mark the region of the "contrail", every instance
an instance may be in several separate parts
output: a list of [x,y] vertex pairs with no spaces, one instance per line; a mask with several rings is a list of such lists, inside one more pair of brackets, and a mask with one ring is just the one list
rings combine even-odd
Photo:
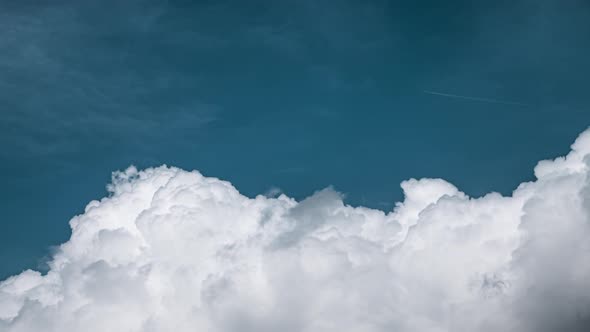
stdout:
[[527,107],[530,106],[529,104],[511,101],[500,100],[496,99],[478,97],[458,95],[439,92],[427,90],[423,90],[424,93],[434,95],[447,97],[461,99],[491,103],[509,105],[523,106]]

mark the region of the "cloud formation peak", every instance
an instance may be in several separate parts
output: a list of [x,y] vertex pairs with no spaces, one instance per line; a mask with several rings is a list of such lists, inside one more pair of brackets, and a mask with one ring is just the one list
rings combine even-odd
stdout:
[[508,198],[495,193],[472,199],[442,179],[414,179],[401,183],[406,199],[389,212],[345,205],[340,194],[327,188],[299,202],[282,194],[277,197],[258,196],[252,199],[242,195],[228,182],[167,166],[142,170],[133,167],[114,173],[108,197],[88,203],[84,213],[71,219],[72,237],[57,249],[46,275],[29,270],[0,282],[0,331],[13,332],[46,331],[219,331],[434,331],[583,331],[590,328],[590,130],[578,137],[567,156],[540,162],[535,169],[536,181],[521,184]]

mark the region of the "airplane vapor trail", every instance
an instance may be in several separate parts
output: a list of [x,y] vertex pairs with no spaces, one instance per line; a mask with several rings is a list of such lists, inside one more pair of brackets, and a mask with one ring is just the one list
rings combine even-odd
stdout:
[[459,99],[469,100],[490,103],[509,105],[522,106],[526,107],[530,106],[529,104],[511,101],[499,100],[497,99],[487,98],[468,96],[452,94],[434,91],[427,90],[423,90],[424,93],[433,95]]

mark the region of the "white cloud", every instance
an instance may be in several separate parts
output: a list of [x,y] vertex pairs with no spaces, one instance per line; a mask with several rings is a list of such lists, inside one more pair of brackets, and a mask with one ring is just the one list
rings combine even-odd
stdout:
[[132,167],[113,176],[109,197],[89,203],[84,214],[71,219],[72,237],[58,249],[46,275],[29,270],[0,283],[0,331],[88,331],[243,331],[581,331],[590,328],[590,130],[580,136],[566,157],[540,162],[535,169],[537,181],[521,184],[509,198],[493,192],[481,198],[469,198],[452,185],[440,179],[409,180],[401,183],[406,198],[391,213],[343,204],[341,196],[332,189],[323,189],[300,203],[284,195],[244,197],[228,182],[175,168],[162,167],[140,171]]

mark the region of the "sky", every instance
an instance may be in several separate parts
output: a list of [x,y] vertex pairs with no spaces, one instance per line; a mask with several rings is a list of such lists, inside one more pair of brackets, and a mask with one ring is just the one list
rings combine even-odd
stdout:
[[24,1],[0,1],[0,180],[2,184],[0,218],[0,280],[29,268],[45,271],[57,246],[71,238],[70,218],[83,212],[87,202],[106,196],[112,172],[133,165],[140,169],[167,164],[229,181],[245,196],[282,192],[298,201],[330,185],[343,196],[344,203],[387,211],[404,198],[400,183],[411,178],[443,178],[473,198],[495,191],[508,196],[522,182],[534,180],[533,169],[538,161],[567,154],[571,143],[590,125],[588,82],[590,75],[590,5],[584,1],[519,0],[515,1],[246,1]]

